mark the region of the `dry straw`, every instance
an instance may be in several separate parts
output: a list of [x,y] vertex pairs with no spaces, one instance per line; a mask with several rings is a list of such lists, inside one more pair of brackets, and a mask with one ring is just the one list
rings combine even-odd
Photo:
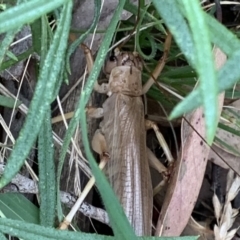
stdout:
[[236,209],[232,208],[231,200],[232,202],[240,190],[240,179],[238,176],[234,178],[234,171],[230,170],[227,177],[226,192],[226,197],[225,202],[224,204],[220,203],[220,202],[216,194],[214,193],[213,199],[213,203],[215,215],[217,223],[214,227],[214,231],[215,239],[218,240],[229,240],[233,238],[238,229],[239,228],[231,229],[236,218],[238,213],[238,209]]

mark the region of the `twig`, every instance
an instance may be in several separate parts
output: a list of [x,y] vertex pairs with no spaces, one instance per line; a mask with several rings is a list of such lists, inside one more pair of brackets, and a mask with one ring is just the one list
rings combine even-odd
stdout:
[[[38,188],[37,183],[30,179],[20,174],[18,174],[12,179],[11,183],[2,190],[4,192],[14,192],[23,193],[38,194]],[[97,208],[88,203],[84,202],[83,202],[79,208],[78,211],[85,215],[86,216],[97,220],[105,224],[110,225],[108,215],[105,210],[101,209],[102,208]],[[76,201],[76,197],[75,197],[69,193],[61,191],[60,194],[61,202],[65,204],[66,204],[66,206],[70,208],[74,205]],[[3,174],[4,170],[4,164],[0,164],[0,175]]]

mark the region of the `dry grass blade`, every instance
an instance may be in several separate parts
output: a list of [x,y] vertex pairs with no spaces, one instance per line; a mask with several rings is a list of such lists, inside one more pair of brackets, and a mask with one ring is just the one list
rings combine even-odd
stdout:
[[236,196],[240,189],[240,178],[238,177],[236,177],[233,182],[229,190],[227,197],[227,201],[229,201],[229,202],[233,200]]
[[230,171],[232,170],[228,171],[227,178],[226,188],[226,192],[228,192],[234,180],[234,171]]
[[[91,177],[81,194],[76,202],[69,213],[68,214],[64,219],[63,222],[60,223],[59,228],[59,229],[64,230],[68,228],[68,227],[71,223],[73,219],[73,218],[78,211],[78,210],[83,202],[85,198],[94,185],[95,183],[95,178],[93,177]],[[99,167],[102,170],[105,166],[109,159],[109,157],[107,156],[103,156],[100,162]]]
[[[231,229],[239,211],[237,210],[239,209],[233,209],[232,206],[231,201],[233,201],[239,191],[240,185],[240,181],[239,177],[237,177],[232,181],[232,172],[230,169],[230,173],[228,175],[228,183],[232,182],[230,186],[230,188],[227,184],[227,191],[226,200],[223,206],[221,207],[218,202],[219,202],[216,195],[214,193],[213,199],[213,203],[215,214],[217,220],[217,224],[214,227],[214,231],[215,239],[218,240],[229,240],[233,238],[238,229],[238,228],[230,230]],[[219,215],[220,212],[220,217]]]
[[236,233],[238,229],[237,227],[236,229],[234,229],[229,232],[228,233],[225,239],[226,240],[231,240],[234,236]]

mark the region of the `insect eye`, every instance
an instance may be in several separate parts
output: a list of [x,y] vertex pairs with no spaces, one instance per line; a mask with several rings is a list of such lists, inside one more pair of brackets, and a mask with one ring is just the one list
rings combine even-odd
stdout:
[[112,55],[109,57],[109,59],[111,62],[115,62],[117,60],[116,56]]

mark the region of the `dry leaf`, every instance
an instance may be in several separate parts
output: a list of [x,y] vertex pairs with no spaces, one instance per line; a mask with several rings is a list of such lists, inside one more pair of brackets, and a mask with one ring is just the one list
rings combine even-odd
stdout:
[[214,211],[215,215],[218,225],[219,225],[220,218],[222,211],[222,206],[216,194],[214,192],[213,201]]
[[230,169],[228,172],[227,177],[226,189],[226,193],[228,193],[231,186],[234,180],[234,175],[235,175],[233,170]]
[[[187,224],[197,199],[201,186],[205,171],[209,152],[209,147],[205,143],[200,136],[205,136],[205,125],[203,112],[202,108],[199,108],[184,117],[188,120],[193,127],[193,129],[184,119],[182,123],[182,143],[181,152],[171,175],[170,183],[165,198],[159,218],[156,230],[156,236],[179,236]],[[216,67],[220,68],[226,60],[226,56],[219,49],[215,48],[214,51],[215,58],[218,62]],[[219,114],[221,111],[224,97],[224,93],[219,96]]]
[[233,207],[232,212],[232,218],[234,218],[234,220],[237,216],[239,212],[239,210],[238,209],[234,209]]
[[240,189],[240,178],[237,176],[234,180],[227,194],[227,201],[229,201],[229,202],[233,200],[236,196],[238,193]]
[[220,239],[224,240],[226,238],[227,234],[227,229],[228,231],[227,227],[227,223],[226,222],[224,223],[220,226],[219,235],[220,233]]
[[220,230],[218,226],[216,225],[214,225],[214,230],[215,240],[220,240]]
[[226,238],[224,239],[227,240],[231,240],[233,238],[236,233],[238,229],[237,227],[236,229],[234,229],[229,232],[228,233]]
[[223,226],[224,225],[226,226],[226,230],[228,230],[232,225],[231,219],[232,213],[232,207],[230,203],[227,203],[225,206],[222,218],[220,224],[221,225]]
[[232,230],[228,232],[228,231],[232,226],[238,214],[238,209],[233,209],[231,203],[231,202],[236,196],[239,190],[240,182],[240,178],[238,177],[237,176],[234,180],[233,178],[234,174],[233,175],[233,171],[230,170],[228,173],[227,180],[228,183],[226,187],[227,191],[226,192],[226,200],[224,205],[223,210],[219,218],[219,202],[216,195],[214,193],[213,200],[213,204],[215,212],[215,214],[217,218],[217,225],[214,226],[214,231],[215,239],[220,240],[224,240],[228,239],[229,240],[233,238],[237,230],[237,229]]

